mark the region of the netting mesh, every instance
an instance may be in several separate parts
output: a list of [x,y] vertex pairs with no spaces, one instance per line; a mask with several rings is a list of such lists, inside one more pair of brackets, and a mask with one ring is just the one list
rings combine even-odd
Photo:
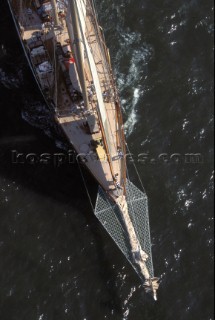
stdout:
[[[128,208],[129,214],[142,249],[150,256],[146,264],[148,268],[151,277],[153,278],[154,276],[151,247],[151,242],[149,221],[148,208],[148,200],[146,194],[140,191],[134,184],[127,180],[126,190],[127,188],[127,198]],[[129,240],[127,235],[123,228],[121,220],[121,215],[117,205],[114,204],[107,196],[103,189],[99,187],[95,211],[95,214],[103,226],[113,239],[141,278],[142,280],[142,276],[139,271],[136,265],[132,262],[130,246]]]

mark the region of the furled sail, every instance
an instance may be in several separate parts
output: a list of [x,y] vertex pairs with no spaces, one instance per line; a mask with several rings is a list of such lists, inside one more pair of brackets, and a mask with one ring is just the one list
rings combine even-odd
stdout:
[[[77,2],[77,7],[78,15],[80,18],[80,23],[81,21],[80,27],[82,30],[84,35],[86,31],[86,0],[82,0]],[[69,31],[71,40],[74,41],[75,36],[74,35],[72,24],[72,20],[71,17],[70,12],[69,10],[66,18],[68,31]],[[81,45],[82,51],[82,58],[84,61],[84,53],[85,49],[82,41]]]
[[76,2],[77,4],[77,9],[80,20],[81,27],[82,29],[82,31],[85,35],[86,29],[86,14],[87,10],[86,9],[86,4],[87,6],[86,0],[80,0]]
[[[114,156],[113,146],[112,148],[113,142],[111,144],[110,137],[111,135],[109,131],[110,131],[108,127],[108,120],[107,113],[104,102],[103,97],[102,91],[99,78],[98,73],[93,55],[91,51],[91,49],[86,38],[85,29],[86,31],[86,0],[82,0],[75,3],[77,3],[77,9],[79,20],[84,49],[88,60],[88,63],[90,68],[94,86],[98,102],[98,111],[102,125],[104,133],[107,150],[108,154]],[[109,157],[111,161],[111,156]],[[84,7],[85,5],[85,9],[84,11]]]
[[[75,63],[70,63],[69,70],[70,79],[71,79],[74,90],[76,90],[81,93],[82,93],[82,89],[77,69],[76,61],[73,62]],[[71,49],[72,48],[73,48],[73,53],[76,59],[77,56],[76,49],[74,46],[72,47],[72,43],[73,43],[74,39],[74,34],[72,24],[71,15],[69,14],[67,14],[66,21],[68,31],[71,45]]]
[[[80,9],[84,18],[84,7],[79,5],[79,7],[78,8],[76,0],[70,0],[69,2],[69,6],[72,20],[71,21],[73,29],[73,31],[70,37],[72,47],[74,51],[76,60],[76,64],[80,81],[82,89],[82,92],[86,109],[89,109],[89,104],[87,88],[86,83],[84,65],[83,46],[82,44],[83,40],[83,36],[81,37],[83,33],[82,27],[81,23],[83,23],[85,26],[84,19],[80,19]],[[73,35],[73,40],[72,38]]]
[[104,131],[109,154],[112,154],[112,149],[111,145],[110,136],[108,128],[108,122],[107,113],[104,102],[101,87],[95,62],[89,46],[85,36],[84,40],[85,46],[90,68],[92,74],[93,80],[98,102],[98,110],[103,127]]

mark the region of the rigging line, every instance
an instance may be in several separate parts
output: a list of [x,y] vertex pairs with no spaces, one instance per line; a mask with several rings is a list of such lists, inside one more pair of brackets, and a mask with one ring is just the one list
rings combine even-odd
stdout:
[[103,40],[104,35],[102,31],[102,35],[101,33],[101,29],[98,23],[97,17],[96,17],[94,13],[94,9],[92,3],[90,3],[91,15],[92,13],[93,20],[92,22],[94,30],[97,40],[100,45],[101,53],[104,59],[105,56],[104,62],[105,60],[105,65],[106,71],[108,71],[110,78],[110,71],[109,64],[107,64],[107,62],[106,55],[104,50],[106,49],[106,45]]
[[[137,233],[139,245],[141,248],[140,241],[141,237],[140,239],[139,229],[137,227],[138,224],[137,223],[135,212],[133,204],[132,199],[132,197],[130,197],[131,199],[130,201],[132,210],[132,215],[134,220],[135,226],[135,233]],[[130,181],[128,169],[126,166],[127,176],[129,180]],[[144,238],[144,247],[145,245],[145,236]],[[130,193],[130,190],[128,187],[129,192]],[[129,193],[129,196],[131,195]],[[143,248],[142,248],[143,250],[145,249]]]
[[56,53],[56,43],[55,38],[53,38],[54,52],[54,65],[55,73],[54,71],[55,85],[55,101],[56,107],[57,109],[58,99],[58,90],[57,75],[57,68]]
[[135,164],[134,159],[131,152],[130,151],[128,144],[126,142],[126,146],[130,156],[132,160],[133,165],[135,169],[137,175],[142,188],[143,192],[146,193],[145,190],[145,188],[144,188],[142,180],[139,173],[136,165]]
[[[99,46],[99,54],[96,50],[95,48],[93,51],[92,44],[89,40],[89,45],[94,56],[98,59],[100,60],[101,55],[103,57],[103,61],[105,61],[102,49],[101,48],[100,37],[98,36],[93,22],[92,23],[92,28],[89,32],[89,28],[87,27],[89,35],[92,30],[94,34],[97,42]],[[101,73],[105,75],[108,74],[109,76],[108,70],[105,70],[107,66],[106,67],[106,62],[104,67],[104,65],[102,62],[101,66],[102,64],[103,73]],[[104,78],[107,79],[107,77]],[[100,73],[99,71],[98,73]]]
[[90,203],[93,213],[94,213],[94,208],[89,192],[86,181],[84,177],[84,174],[83,174],[79,160],[79,158],[77,158],[77,161],[79,169],[82,179],[84,186],[86,190],[87,195],[89,199]]
[[[94,24],[92,22],[93,27],[92,29],[95,35],[97,42],[99,46],[99,52],[102,57],[105,62],[106,60],[106,58],[104,56],[103,50],[101,49],[101,45],[100,38],[96,31]],[[107,83],[111,82],[110,81],[110,76],[107,67],[106,62],[104,65],[102,62],[102,68],[104,72],[104,77]],[[95,57],[98,54],[95,48],[94,51],[90,43],[88,43],[89,48],[90,48],[93,55]],[[114,148],[117,149],[117,146],[115,142],[115,138],[112,129],[111,132],[112,137],[113,141]],[[109,113],[107,112],[107,117],[109,125],[110,129],[111,127],[111,125]],[[89,29],[87,24],[86,23],[86,28],[89,34]],[[81,6],[82,14],[83,15],[84,15],[83,10],[83,6]],[[97,71],[99,73],[96,63],[95,63]],[[92,9],[92,8],[90,4],[89,4],[91,11]],[[112,88],[109,88],[110,91],[112,91]],[[102,87],[101,85],[101,81],[98,82],[100,82],[100,86]],[[107,73],[109,77],[106,76]],[[114,106],[112,102],[111,104],[113,106]],[[94,62],[95,62],[95,58],[94,58]],[[105,108],[106,110],[107,111],[107,108]],[[83,2],[83,0],[82,0],[82,4]],[[86,38],[87,40],[87,37]]]
[[[145,194],[145,189],[142,182],[140,175],[136,166],[133,158],[128,145],[126,142],[126,146],[131,157],[132,161],[134,167],[139,180],[143,191]],[[144,245],[146,248],[146,241],[145,237],[143,237],[144,241]],[[127,171],[127,175],[129,180],[129,176],[128,169],[126,169]],[[148,229],[149,227],[149,217],[148,219]],[[132,204],[132,209],[134,212],[133,206]],[[145,250],[145,248],[141,248],[144,250]],[[135,222],[136,224],[136,220],[135,218]],[[140,240],[140,237],[138,234],[139,238]],[[151,256],[151,253],[150,254]]]
[[[81,29],[83,45],[84,45],[85,52],[87,52],[86,46],[88,45],[88,46],[92,53],[92,49],[90,45],[89,45],[87,40],[84,39],[86,39],[86,35],[84,34],[83,29],[81,23],[81,18],[79,13],[78,17],[79,15],[79,21]],[[80,4],[81,13],[84,18],[85,14],[83,11],[83,5]],[[116,148],[114,136],[112,131],[111,129],[111,133],[113,140],[113,144],[115,147]],[[101,89],[101,85],[100,80],[98,77],[100,87]],[[109,127],[110,125],[110,121],[107,115],[107,117],[109,123]],[[77,3],[76,1],[76,5],[78,9]],[[88,31],[87,25],[86,23],[86,27]],[[93,56],[94,64],[95,62],[94,58]],[[90,65],[89,61],[88,59],[89,67]],[[96,69],[97,71],[97,67],[96,65]],[[91,74],[92,74],[92,70],[91,70]],[[111,152],[111,150],[108,151]],[[82,2],[83,4],[83,1]],[[86,31],[85,32],[86,34]],[[99,45],[99,42],[98,43]],[[88,58],[88,55],[87,56]],[[91,69],[91,66],[90,68]],[[93,79],[93,76],[92,77]]]
[[90,1],[92,2],[91,6],[92,6],[93,11],[97,19],[98,19],[98,15],[96,10],[95,7],[95,1],[94,0]]
[[[93,26],[95,35],[100,49],[100,53],[103,58],[104,64],[102,64],[102,69],[107,72],[104,72],[104,77],[107,83],[112,83],[112,77],[110,67],[108,63],[107,62],[107,58],[105,53],[104,43],[101,36],[101,31],[99,27],[98,22],[96,19],[96,17],[94,17],[92,24]],[[114,89],[113,86],[110,86],[110,91],[114,93]],[[92,15],[93,13],[93,11],[92,4],[90,4]],[[111,103],[111,105],[115,107],[115,104]],[[117,122],[116,124],[116,129],[117,127]]]
[[[113,130],[111,130],[111,127],[109,113],[107,112],[107,118],[109,126],[109,132],[112,137],[112,144],[114,147],[116,151],[117,148],[117,144],[116,146],[115,138]],[[101,41],[98,39],[99,35],[97,31],[96,33],[95,26],[92,22],[92,24],[94,31],[95,36],[98,44],[99,45],[101,46]],[[83,6],[84,1],[81,1],[80,6],[80,13],[86,20],[85,16],[85,12]],[[86,45],[88,45],[90,50],[91,50],[92,55],[94,53],[94,50],[92,50],[92,46],[90,45],[86,39],[87,43],[85,45],[85,52],[86,50]],[[100,50],[99,51],[101,55],[103,58],[104,60],[104,54],[102,50],[103,49],[99,47]],[[104,68],[108,68],[107,67],[106,63],[104,66],[102,63],[102,67],[104,71],[106,69]],[[85,24],[87,31],[88,33],[89,31],[88,24]],[[107,79],[106,75],[104,78],[105,79],[107,83],[108,82],[107,80],[111,81],[109,80],[111,79]],[[100,83],[100,87],[101,85],[101,79],[98,79]],[[85,37],[86,38],[87,37],[82,35],[83,39],[83,41]],[[95,65],[95,66],[98,72],[98,70],[97,65]],[[81,30],[82,32],[83,34],[83,30]],[[95,51],[96,53],[98,52],[96,51]],[[95,55],[95,54],[93,55],[94,57]],[[79,18],[80,20],[80,15]],[[107,109],[105,110],[107,111]],[[83,43],[84,45],[84,42]],[[94,59],[95,61],[95,58]]]

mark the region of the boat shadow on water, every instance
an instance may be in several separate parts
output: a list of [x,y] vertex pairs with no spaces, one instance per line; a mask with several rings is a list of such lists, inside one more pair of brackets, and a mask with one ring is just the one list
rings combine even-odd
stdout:
[[[103,230],[93,213],[83,183],[77,163],[60,165],[55,163],[43,164],[37,161],[33,163],[26,158],[28,154],[35,154],[38,156],[45,153],[53,155],[66,152],[56,146],[53,140],[59,140],[57,129],[52,118],[46,116],[43,100],[39,98],[39,93],[34,87],[34,82],[28,68],[24,66],[22,70],[23,74],[23,82],[19,81],[17,87],[13,88],[13,80],[8,87],[1,83],[1,92],[0,103],[4,106],[0,120],[0,177],[1,183],[4,187],[4,181],[14,182],[28,193],[39,195],[59,203],[66,204],[71,207],[71,219],[70,217],[71,230],[76,225],[72,222],[73,216],[73,212],[78,212],[79,216],[89,225],[91,236],[94,240],[95,245],[96,259],[100,266],[98,266],[100,282],[106,292],[101,299],[101,309],[114,310],[119,315],[122,310],[120,296],[115,284],[117,276],[117,271],[112,268],[111,262],[104,250],[105,246],[105,240],[103,237]],[[98,187],[94,180],[85,169],[84,173],[93,203],[95,203]],[[16,63],[16,59],[22,61],[21,51],[16,57],[7,58],[7,65],[4,64],[5,71],[9,70],[15,79],[17,74],[15,69]],[[21,249],[10,245],[7,250],[15,252],[13,264],[16,264],[16,256],[21,254],[24,260],[28,260],[29,252],[20,252]],[[43,223],[49,223],[49,231],[53,222],[53,231],[57,229],[53,217],[53,213],[50,209],[47,213]],[[40,123],[41,128],[35,128],[30,125],[24,120],[22,115],[26,118],[26,113],[30,123]],[[67,253],[73,254],[71,243],[67,246]],[[65,147],[67,144],[63,137],[60,137],[61,145]],[[11,211],[11,215],[7,218],[8,224],[13,219]],[[80,229],[79,236],[75,239],[78,243],[82,233]],[[8,214],[6,207],[3,207],[4,215]],[[48,281],[47,293],[52,284]],[[60,234],[58,240],[63,242],[62,234]],[[42,130],[48,132],[50,137],[46,136]],[[34,260],[32,264],[36,265],[40,263]],[[35,101],[38,110],[35,110]],[[25,156],[18,157],[19,153]],[[64,214],[58,210],[59,215]],[[54,214],[56,219],[57,210]],[[40,214],[39,219],[43,218]]]
[[[57,167],[53,163],[49,165],[38,163],[31,163],[21,158],[14,159],[13,153],[28,155],[33,153],[38,155],[46,153],[55,154],[65,152],[56,147],[53,141],[48,137],[39,129],[32,127],[21,118],[22,98],[19,103],[16,98],[20,95],[18,93],[11,98],[7,98],[7,106],[4,111],[4,116],[0,118],[0,126],[1,130],[0,141],[0,177],[1,183],[4,187],[4,181],[15,182],[27,194],[35,194],[35,201],[39,194],[43,198],[47,198],[50,203],[53,201],[62,204],[62,208],[52,212],[53,206],[52,204],[49,211],[45,211],[45,216],[35,213],[38,217],[43,225],[48,224],[48,230],[51,230],[53,225],[52,235],[57,231],[55,220],[56,218],[59,222],[64,214],[64,207],[71,208],[71,213],[68,213],[72,233],[74,228],[77,228],[76,223],[72,221],[74,216],[73,212],[78,213],[79,219],[85,221],[89,227],[90,233],[90,237],[94,243],[94,252],[98,264],[97,268],[99,271],[96,281],[100,278],[99,282],[105,291],[100,303],[102,309],[113,310],[118,314],[122,312],[121,304],[122,304],[116,284],[117,272],[112,266],[112,262],[105,251],[107,236],[104,237],[104,233],[102,228],[94,215],[82,181],[78,165],[76,164],[64,164]],[[84,175],[92,198],[92,202],[95,203],[98,187],[94,180],[85,169]],[[13,263],[16,264],[16,256],[21,254],[25,262],[29,257],[29,252],[20,252],[21,248],[14,245],[6,248],[14,253]],[[17,208],[7,213],[7,206],[3,207],[4,215],[8,215],[7,220],[13,229],[13,215]],[[68,244],[64,244],[68,256],[73,256],[73,250],[70,239],[68,239]],[[55,241],[66,241],[66,236],[62,237],[63,229],[61,226],[61,232],[55,236]],[[81,241],[83,229],[76,233],[76,239],[77,243]],[[5,98],[10,95],[11,91],[4,88]],[[35,210],[43,211],[42,205],[38,205]],[[47,293],[52,284],[48,280]],[[38,265],[39,261],[34,260],[33,264]],[[82,256],[81,263],[85,263]],[[21,199],[18,205],[22,205]],[[52,256],[58,257],[57,253]],[[44,274],[46,273],[44,264]],[[107,241],[110,245],[111,240]],[[70,273],[69,277],[74,276]],[[43,267],[40,263],[40,269]],[[112,243],[111,247],[115,247]]]

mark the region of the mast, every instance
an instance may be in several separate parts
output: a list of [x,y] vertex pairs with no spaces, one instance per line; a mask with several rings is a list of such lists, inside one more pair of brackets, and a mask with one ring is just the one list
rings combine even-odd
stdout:
[[70,0],[69,3],[72,20],[73,31],[74,37],[73,41],[70,45],[75,48],[76,58],[76,63],[78,71],[78,73],[82,89],[83,99],[84,97],[85,106],[88,110],[90,109],[89,104],[88,95],[85,76],[83,58],[81,42],[83,41],[81,38],[79,23],[78,18],[76,0]]
[[72,25],[71,15],[69,14],[67,14],[66,19],[66,23],[69,36],[69,38],[71,46],[72,46],[73,42],[74,36]]
[[52,13],[54,20],[55,26],[58,26],[59,24],[59,20],[58,13],[57,9],[56,0],[51,0],[52,6],[52,10],[53,8],[52,12],[53,14]]

